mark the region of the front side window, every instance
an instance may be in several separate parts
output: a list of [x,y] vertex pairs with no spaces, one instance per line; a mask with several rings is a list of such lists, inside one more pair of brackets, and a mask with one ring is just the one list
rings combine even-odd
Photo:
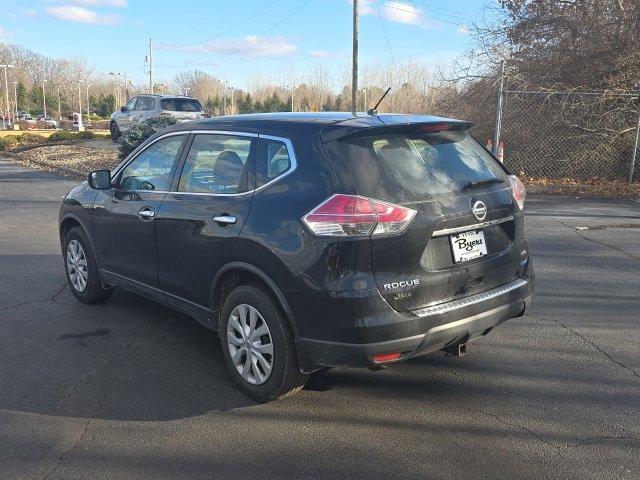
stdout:
[[198,134],[194,138],[184,165],[178,188],[181,192],[220,194],[233,194],[246,190],[247,176],[247,163],[251,148],[252,138],[241,136],[210,134]]
[[135,105],[138,99],[138,97],[135,97],[132,99],[126,104],[125,109],[125,110],[130,111],[134,110]]
[[123,170],[120,176],[119,187],[125,190],[148,190],[165,191],[169,189],[170,176],[172,168],[180,150],[185,135],[173,135],[159,140],[152,144],[136,156],[134,160],[127,165]]
[[283,141],[272,139],[262,139],[260,151],[257,164],[257,188],[275,179],[288,171],[292,168],[292,161],[287,146]]

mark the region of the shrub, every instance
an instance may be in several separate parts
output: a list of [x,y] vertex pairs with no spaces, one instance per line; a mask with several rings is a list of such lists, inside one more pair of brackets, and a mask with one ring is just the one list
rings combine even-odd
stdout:
[[175,124],[178,121],[173,117],[157,117],[145,121],[138,125],[136,125],[124,132],[118,141],[119,155],[120,160],[124,158],[148,138],[154,134],[167,127]]
[[61,130],[53,133],[49,138],[50,141],[69,141],[74,139],[77,138],[76,134],[73,132]]
[[20,137],[18,141],[20,143],[40,143],[46,140],[46,138],[40,135],[35,134],[31,133],[23,133],[23,134],[18,137]]
[[0,151],[1,151],[12,148],[16,146],[18,142],[15,137],[16,136],[7,136],[5,137],[0,137]]
[[96,136],[94,132],[92,131],[84,130],[86,131],[77,132],[76,134],[76,138],[81,139],[94,139]]

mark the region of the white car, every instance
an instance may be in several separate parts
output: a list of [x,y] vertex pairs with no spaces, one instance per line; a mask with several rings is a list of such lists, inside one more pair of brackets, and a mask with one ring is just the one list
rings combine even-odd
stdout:
[[141,123],[152,118],[163,116],[170,116],[175,118],[180,122],[200,119],[206,117],[200,103],[197,99],[185,96],[143,94],[133,98],[125,105],[111,115],[110,126],[111,137],[115,141],[119,138],[122,133],[133,126]]
[[38,122],[40,122],[44,124],[45,128],[50,128],[57,129],[58,127],[58,122],[51,117],[49,116],[42,116],[38,118]]

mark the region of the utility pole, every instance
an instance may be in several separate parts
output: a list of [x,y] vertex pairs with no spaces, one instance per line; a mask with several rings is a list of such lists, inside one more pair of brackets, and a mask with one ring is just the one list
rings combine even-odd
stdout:
[[358,79],[358,32],[359,28],[358,13],[358,0],[353,0],[353,41],[352,64],[352,88],[351,109],[353,114],[355,115],[357,108],[356,102]]
[[58,85],[57,88],[58,103],[59,117],[59,121],[63,120],[62,119],[61,112],[61,102],[60,89],[60,85]]
[[154,93],[153,76],[153,69],[152,46],[152,40],[150,37],[149,42],[149,44],[148,53],[145,59],[145,60],[149,65],[149,69],[148,73],[149,77],[149,91],[152,95]]
[[503,59],[501,62],[499,92],[497,101],[496,112],[496,123],[494,135],[493,153],[496,157],[498,153],[501,131],[502,111],[503,95],[504,86],[505,68],[505,62]]
[[363,89],[364,97],[364,107],[363,111],[365,111],[365,113],[368,109],[367,94],[367,89]]
[[47,116],[46,107],[46,101],[45,82],[48,80],[44,79],[43,78],[42,84],[43,102],[43,116],[45,117]]
[[231,105],[230,112],[233,116],[234,112],[234,87],[231,87]]

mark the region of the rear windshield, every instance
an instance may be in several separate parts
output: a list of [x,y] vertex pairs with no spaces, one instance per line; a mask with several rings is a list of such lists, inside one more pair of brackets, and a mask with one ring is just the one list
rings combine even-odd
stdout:
[[168,111],[187,112],[198,112],[202,111],[202,107],[198,101],[194,99],[189,99],[176,98],[172,99],[161,99],[161,108]]
[[497,177],[503,181],[507,180],[506,174],[486,150],[465,132],[451,131],[436,133],[394,133],[337,140],[327,144],[329,150],[335,155],[345,159],[352,174],[359,194],[396,202],[419,201],[428,197],[464,191],[473,182]]

